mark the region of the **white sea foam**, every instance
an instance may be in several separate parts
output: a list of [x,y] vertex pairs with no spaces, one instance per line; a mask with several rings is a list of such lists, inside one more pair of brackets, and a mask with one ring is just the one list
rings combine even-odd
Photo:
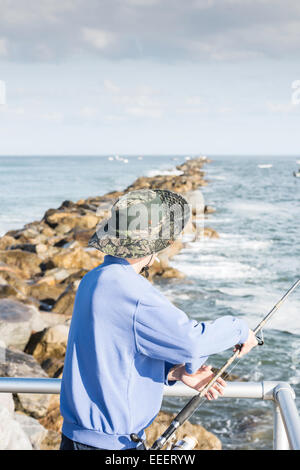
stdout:
[[201,240],[191,243],[187,243],[185,250],[183,250],[183,253],[192,252],[202,253],[202,254],[213,251],[216,252],[221,252],[225,250],[231,249],[235,251],[237,250],[254,250],[252,251],[264,250],[268,248],[273,244],[272,240],[249,239],[238,234],[227,233],[223,233],[219,232],[220,238],[216,239],[205,238]]
[[223,204],[228,209],[235,212],[239,213],[243,212],[250,216],[256,215],[262,213],[272,213],[277,211],[278,209],[276,205],[265,202],[252,200],[237,200],[233,200]]
[[152,169],[154,170],[149,170],[146,174],[146,176],[151,177],[163,175],[170,175],[179,176],[183,174],[183,172],[179,170],[173,169],[168,170],[156,169]]
[[226,280],[231,279],[245,279],[256,278],[262,275],[261,271],[249,265],[241,263],[242,262],[227,259],[221,256],[206,256],[199,259],[199,264],[191,260],[187,260],[181,261],[178,255],[176,262],[175,267],[187,275],[193,277],[200,278],[203,280],[222,279]]
[[213,175],[209,174],[209,179],[212,180],[218,180],[222,181],[227,180],[227,177],[226,176],[218,175]]

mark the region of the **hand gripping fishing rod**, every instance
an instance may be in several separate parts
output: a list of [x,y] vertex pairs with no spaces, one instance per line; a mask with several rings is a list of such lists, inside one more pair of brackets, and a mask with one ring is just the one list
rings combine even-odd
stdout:
[[[201,403],[204,396],[220,377],[239,355],[241,349],[237,349],[233,355],[228,360],[218,371],[210,381],[202,390],[199,394],[194,396],[177,415],[163,434],[156,440],[151,449],[152,450],[157,450],[161,449],[180,426],[193,415]],[[271,310],[256,327],[253,331],[256,336],[259,333],[277,310],[279,309],[281,305],[286,299],[296,288],[300,283],[300,278],[293,285],[275,305]],[[259,337],[259,344],[262,345],[263,343]]]

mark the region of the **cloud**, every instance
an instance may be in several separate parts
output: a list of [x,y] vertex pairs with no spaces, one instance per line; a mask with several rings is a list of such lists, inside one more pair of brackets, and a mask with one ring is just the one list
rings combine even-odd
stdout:
[[267,102],[266,104],[267,110],[271,112],[271,113],[280,114],[284,114],[291,113],[295,111],[295,107],[293,106],[292,102]]
[[3,57],[8,55],[7,40],[4,38],[0,38],[0,56],[2,56]]
[[191,106],[201,106],[203,101],[201,97],[199,96],[189,96],[185,101],[186,105]]
[[82,28],[82,35],[85,42],[86,42],[95,48],[101,50],[105,49],[110,45],[114,43],[116,39],[116,35],[108,31],[101,30],[101,29],[90,28],[84,27],[86,28]]
[[106,90],[114,94],[116,94],[120,92],[120,88],[110,80],[104,80],[104,86]]
[[61,123],[64,117],[63,113],[54,111],[52,112],[48,112],[41,115],[41,117],[47,121],[53,122],[56,123]]
[[[184,0],[101,0],[46,0],[40,1],[0,0],[0,31],[10,46],[9,60],[18,61],[38,61],[45,60],[54,62],[68,58],[88,55],[113,60],[131,59],[135,60],[178,61],[238,61],[264,57],[275,58],[297,57],[300,43],[300,3],[294,0]],[[7,43],[2,42],[2,56],[7,53]]]
[[98,113],[98,109],[97,109],[93,107],[88,106],[84,106],[84,107],[80,109],[79,114],[82,117],[86,119],[90,119],[96,117]]
[[126,113],[133,116],[138,117],[142,117],[158,119],[162,117],[163,115],[163,109],[159,107],[155,108],[155,107],[135,106],[133,107],[129,107],[126,109]]

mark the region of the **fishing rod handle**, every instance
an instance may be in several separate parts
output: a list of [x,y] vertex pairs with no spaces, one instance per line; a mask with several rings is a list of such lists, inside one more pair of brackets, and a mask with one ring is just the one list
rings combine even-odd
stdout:
[[199,406],[202,400],[205,395],[218,379],[232,363],[238,355],[241,349],[238,349],[228,360],[218,372],[214,376],[206,386],[196,395],[192,398],[176,416],[172,421],[170,425],[162,435],[155,442],[151,448],[153,450],[157,450],[161,449],[175,432],[177,428],[183,424],[186,420],[190,418]]

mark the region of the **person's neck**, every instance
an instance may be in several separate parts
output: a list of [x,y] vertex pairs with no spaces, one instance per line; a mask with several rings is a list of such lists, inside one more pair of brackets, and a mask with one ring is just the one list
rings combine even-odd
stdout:
[[148,264],[151,258],[151,256],[147,256],[147,257],[137,259],[133,259],[127,258],[126,259],[130,264],[135,271],[139,274],[143,268],[145,266]]

